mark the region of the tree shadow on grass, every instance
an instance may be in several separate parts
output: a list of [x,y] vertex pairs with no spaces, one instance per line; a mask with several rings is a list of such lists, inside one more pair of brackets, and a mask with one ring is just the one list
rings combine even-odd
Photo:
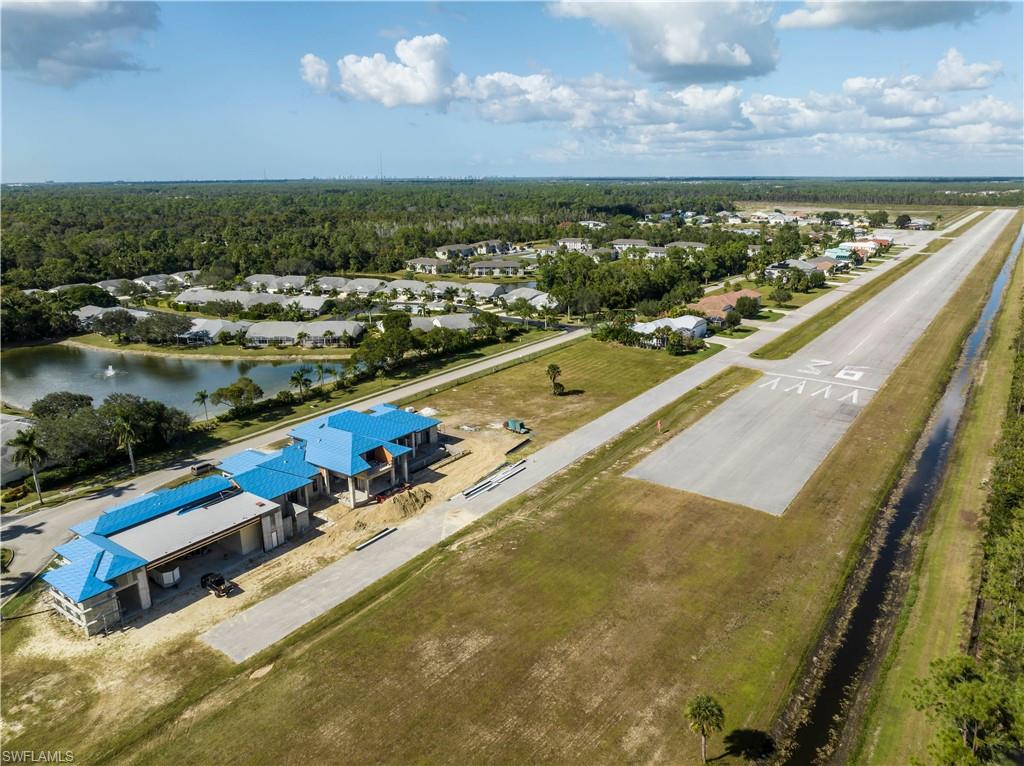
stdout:
[[727,756],[737,757],[749,762],[765,762],[775,754],[777,749],[774,739],[766,732],[754,729],[735,729],[724,736],[725,752],[715,760]]
[[564,397],[569,396],[578,396],[583,394],[586,392],[582,389],[566,389],[562,393],[558,395]]

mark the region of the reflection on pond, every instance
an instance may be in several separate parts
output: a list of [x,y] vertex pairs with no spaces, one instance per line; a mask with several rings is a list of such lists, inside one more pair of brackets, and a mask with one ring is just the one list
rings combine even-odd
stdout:
[[[204,388],[208,392],[232,382],[241,375],[248,375],[270,396],[288,387],[291,375],[303,362],[262,362],[250,360],[220,360],[144,355],[60,345],[46,345],[5,350],[0,357],[0,395],[4,401],[19,407],[26,407],[45,394],[63,390],[92,395],[96,404],[112,392],[132,393],[158,400],[196,415],[198,407],[192,402],[196,392]],[[211,405],[210,412],[223,411],[224,407],[216,408]]]

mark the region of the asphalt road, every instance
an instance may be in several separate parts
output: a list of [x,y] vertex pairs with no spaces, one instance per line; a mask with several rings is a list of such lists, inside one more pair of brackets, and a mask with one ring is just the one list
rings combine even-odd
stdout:
[[889,376],[1012,217],[1012,211],[996,211],[788,359],[775,361],[748,359],[743,363],[764,370],[763,380],[731,398],[712,413],[636,465],[626,475],[776,514],[782,514],[867,402]]
[[[992,242],[1013,213],[1001,210],[936,256],[923,263],[892,285],[789,360],[771,363],[750,359],[748,354],[809,317],[827,309],[843,297],[882,274],[932,240],[939,232],[899,232],[898,241],[912,246],[905,252],[773,323],[759,323],[763,330],[734,343],[718,354],[669,379],[527,457],[525,469],[490,492],[484,492],[469,499],[456,497],[400,525],[396,532],[360,552],[349,554],[313,575],[211,628],[200,639],[237,662],[248,659],[342,602],[462,528],[566,468],[596,448],[634,426],[731,365],[739,363],[762,367],[769,363],[780,367],[773,377],[783,378],[783,369],[799,370],[837,343],[847,347],[844,354],[831,353],[833,363],[852,364],[850,354],[876,345],[879,333],[861,315],[876,319],[884,308],[912,307],[906,328],[888,333],[874,363],[895,365],[934,315],[965,273]],[[805,380],[804,395],[780,385],[742,392],[640,464],[661,455],[656,481],[670,479],[679,457],[679,442],[739,398],[759,390],[757,404],[735,412],[728,425],[749,437],[750,432],[778,434],[795,421],[809,420],[803,408],[821,408],[821,418],[841,424],[818,436],[813,426],[801,429],[805,442],[791,442],[779,461],[791,467],[771,505],[775,509],[800,488],[870,396],[870,388],[885,378],[878,370],[856,380],[839,379],[830,394],[813,396]],[[687,472],[695,479],[714,461],[706,454],[694,456],[701,469]],[[809,378],[815,382],[822,376],[812,373],[791,379]],[[907,297],[907,284],[912,285],[913,301]],[[859,343],[865,332],[872,342]],[[756,437],[762,451],[767,440]],[[903,296],[893,303],[890,292]],[[731,484],[744,484],[732,474]],[[856,403],[848,394],[857,390]]]
[[[5,514],[0,521],[0,539],[16,553],[12,570],[0,578],[0,600],[4,600],[14,593],[43,568],[53,556],[53,547],[71,538],[69,528],[100,513],[113,504],[129,501],[155,489],[180,476],[181,472],[196,462],[221,459],[240,450],[260,447],[284,438],[297,423],[287,425],[170,465],[163,469],[145,474],[107,490],[57,506],[23,514]],[[353,406],[368,409],[376,404],[401,399],[439,386],[580,337],[587,331],[575,330],[501,354],[497,354],[465,366],[412,382],[384,393],[325,409],[313,417],[317,417],[326,412]]]

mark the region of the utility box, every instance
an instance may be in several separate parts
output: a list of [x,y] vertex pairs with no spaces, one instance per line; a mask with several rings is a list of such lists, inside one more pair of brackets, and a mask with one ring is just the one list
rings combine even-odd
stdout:
[[506,429],[514,433],[524,434],[529,432],[529,430],[523,421],[518,419],[508,419],[505,424]]

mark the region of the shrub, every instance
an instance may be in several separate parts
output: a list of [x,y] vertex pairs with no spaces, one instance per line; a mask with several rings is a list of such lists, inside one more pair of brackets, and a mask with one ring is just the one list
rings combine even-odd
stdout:
[[0,498],[5,502],[11,502],[19,500],[25,497],[29,494],[29,488],[25,484],[21,484],[5,491]]

